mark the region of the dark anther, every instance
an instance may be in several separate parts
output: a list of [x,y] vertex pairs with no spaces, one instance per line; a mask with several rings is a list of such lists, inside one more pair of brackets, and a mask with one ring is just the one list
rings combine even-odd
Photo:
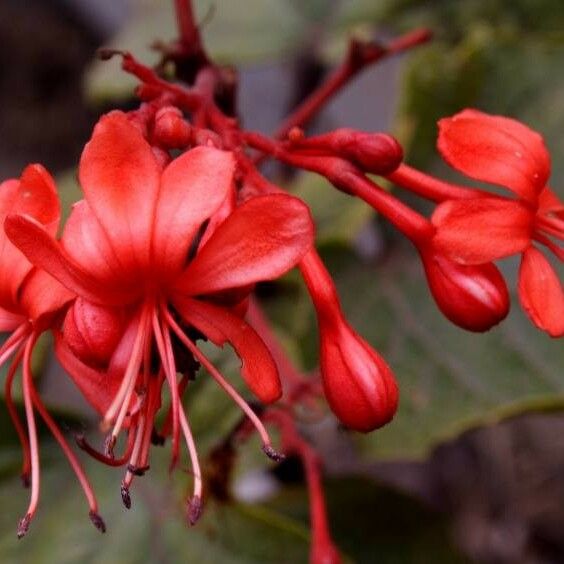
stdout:
[[116,439],[113,435],[109,435],[106,439],[104,443],[104,452],[106,456],[110,458],[114,458],[114,448],[116,443]]
[[130,494],[129,489],[125,484],[122,484],[120,489],[122,501],[124,505],[127,509],[131,509],[131,498]]
[[201,497],[195,496],[188,500],[187,514],[189,525],[194,526],[201,516],[203,511],[203,505]]
[[30,514],[26,514],[20,521],[18,525],[17,531],[17,535],[18,539],[20,539],[24,536],[25,536],[29,529],[29,527],[31,520],[31,516]]
[[97,513],[93,511],[90,511],[89,516],[91,520],[94,525],[101,533],[105,533],[106,531],[106,526],[101,516]]
[[262,449],[263,451],[268,457],[276,462],[280,462],[284,460],[286,457],[284,454],[280,453],[274,449],[271,445],[263,445]]
[[165,443],[165,437],[159,433],[158,432],[157,430],[153,428],[152,430],[151,437],[151,443],[154,445],[159,446],[163,446]]
[[136,476],[142,476],[148,471],[150,467],[148,465],[143,467],[138,467],[131,464],[127,464],[127,470]]

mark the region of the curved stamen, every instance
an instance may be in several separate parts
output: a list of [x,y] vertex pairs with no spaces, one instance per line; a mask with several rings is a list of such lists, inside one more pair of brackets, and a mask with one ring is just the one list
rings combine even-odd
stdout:
[[37,338],[37,334],[33,333],[26,342],[24,351],[23,380],[23,392],[30,450],[31,478],[31,489],[30,500],[26,514],[20,521],[18,526],[17,533],[18,538],[22,538],[27,532],[32,518],[36,510],[39,497],[40,483],[39,462],[37,432],[34,415],[32,395],[31,388],[32,388],[31,359],[32,350]]
[[179,414],[180,412],[180,421],[181,425],[188,449],[191,462],[194,479],[193,497],[188,504],[188,518],[190,525],[194,525],[200,518],[202,511],[202,497],[203,487],[201,475],[201,470],[196,447],[192,432],[185,413],[180,404]]
[[[168,331],[163,331],[158,320],[156,313],[153,314],[153,331],[159,354],[161,359],[171,395],[172,423],[172,444],[171,469],[176,465],[179,454],[179,407],[180,403],[176,373],[176,368]],[[164,307],[160,311],[167,311]]]
[[78,447],[97,460],[109,466],[117,467],[125,464],[130,459],[134,443],[134,433],[129,430],[125,452],[120,458],[115,458],[107,456],[100,452],[90,445],[83,434],[78,435],[74,438]]
[[62,433],[57,425],[50,415],[39,397],[32,381],[30,383],[30,391],[32,400],[35,407],[59,444],[77,477],[86,497],[90,509],[89,514],[93,523],[101,532],[105,532],[105,525],[98,513],[98,504],[95,495],[83,469],[75,454],[70,448]]
[[26,322],[18,327],[7,339],[0,348],[0,366],[2,366],[6,361],[31,334],[31,328],[30,324]]
[[152,380],[154,381],[149,383],[146,421],[141,446],[141,451],[139,461],[140,467],[149,468],[149,453],[152,442],[154,423],[155,416],[159,406],[160,392],[164,378],[160,374],[159,377]]
[[263,451],[271,458],[278,458],[278,453],[273,449],[270,437],[266,429],[260,419],[241,396],[234,388],[213,365],[209,360],[185,334],[173,318],[169,312],[165,310],[164,313],[167,324],[196,358],[206,369],[213,378],[239,406],[255,427],[260,436],[263,443]]
[[[158,436],[162,438],[163,442],[166,437],[170,436],[172,429],[172,416],[173,410],[171,405],[167,412],[164,422],[161,429],[158,433]],[[178,385],[178,393],[180,399],[183,395],[189,382],[189,378],[185,373],[181,379]]]
[[564,249],[552,242],[549,238],[544,235],[539,233],[534,233],[534,239],[546,246],[560,261],[564,261]]
[[150,306],[146,305],[141,313],[139,324],[132,350],[130,360],[128,364],[119,390],[114,400],[105,415],[101,427],[106,428],[117,414],[116,420],[110,436],[112,444],[114,444],[123,425],[135,387],[144,356],[144,351],[148,330],[149,310]]
[[24,487],[29,487],[30,483],[30,474],[31,468],[29,443],[26,431],[20,419],[12,397],[12,387],[14,378],[23,355],[23,348],[21,348],[13,359],[7,375],[4,390],[4,399],[13,424],[16,430],[21,444],[23,457],[22,466],[21,477]]
[[[122,499],[126,506],[123,493],[124,489],[128,492],[134,476],[138,463],[145,424],[145,414],[141,414],[139,420],[136,430],[134,443],[132,453],[127,466],[127,470],[121,486],[122,494]],[[129,506],[131,503],[129,500]]]

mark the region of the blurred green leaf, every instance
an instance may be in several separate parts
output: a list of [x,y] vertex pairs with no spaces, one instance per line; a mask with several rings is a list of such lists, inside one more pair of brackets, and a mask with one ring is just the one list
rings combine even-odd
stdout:
[[4,480],[0,485],[0,501],[3,509],[0,515],[0,558],[2,562],[65,563],[111,563],[192,562],[196,563],[299,562],[307,560],[308,534],[304,525],[283,515],[267,511],[258,512],[244,506],[209,504],[201,521],[192,529],[186,524],[183,506],[184,487],[180,482],[188,481],[180,471],[171,480],[167,472],[168,462],[158,449],[154,449],[151,470],[143,479],[136,479],[132,488],[133,507],[129,512],[122,507],[119,491],[120,473],[89,459],[85,465],[94,486],[108,530],[104,536],[94,529],[88,517],[88,508],[70,471],[53,445],[41,445],[50,457],[57,457],[57,461],[43,469],[40,509],[25,539],[18,541],[15,534],[17,520],[25,510],[28,492],[15,487],[14,480]]
[[307,202],[315,219],[316,227],[316,240],[318,244],[338,241],[350,244],[356,239],[362,229],[373,215],[372,209],[359,199],[353,198],[333,188],[327,180],[317,175],[311,174],[302,174],[292,186],[292,194]]
[[[447,529],[445,516],[430,510],[414,499],[366,480],[348,478],[327,480],[324,486],[332,535],[343,552],[355,563],[404,564],[423,564],[431,561],[437,564],[455,564],[467,561],[454,548]],[[303,488],[294,487],[286,489],[268,505],[295,519],[307,520],[307,494]]]
[[[27,491],[16,487],[14,479],[0,481],[0,561],[5,562],[22,562],[71,564],[181,562],[208,563],[265,563],[280,564],[306,561],[309,549],[308,502],[307,493],[303,487],[286,487],[267,504],[259,505],[208,503],[201,521],[191,529],[185,522],[184,510],[185,478],[182,473],[168,474],[166,457],[156,448],[153,452],[151,469],[145,477],[135,480],[132,490],[133,505],[129,512],[122,507],[119,492],[120,473],[89,459],[85,466],[96,492],[108,531],[103,537],[89,522],[87,506],[69,469],[54,444],[42,444],[42,450],[50,462],[43,468],[40,508],[27,536],[18,542],[15,533],[16,524],[27,503]],[[346,562],[370,562],[415,564],[426,562],[427,555],[433,554],[434,562],[463,562],[448,540],[444,517],[426,509],[414,500],[364,481],[354,480],[331,480],[326,485],[333,534],[347,556]]]

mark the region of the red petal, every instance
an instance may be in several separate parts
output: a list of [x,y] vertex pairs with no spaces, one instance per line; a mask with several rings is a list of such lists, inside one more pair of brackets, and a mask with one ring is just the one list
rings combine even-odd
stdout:
[[35,268],[25,280],[22,286],[21,297],[22,310],[26,312],[26,317],[35,321],[36,329],[39,324],[44,327],[49,327],[53,317],[75,297],[73,293],[68,290],[46,272]]
[[176,283],[176,287],[180,292],[190,295],[199,295],[251,284],[259,281],[275,279],[296,265],[313,243],[314,229],[309,210],[305,204],[296,198],[283,194],[255,197],[244,203],[220,225]]
[[91,140],[85,147],[80,162],[79,177],[86,199],[106,234],[111,245],[124,268],[134,271],[147,268],[150,260],[150,242],[160,177],[160,170],[149,145],[136,127],[129,122],[125,114],[116,111],[102,117],[96,126]]
[[[60,217],[60,207],[55,185],[53,180],[49,173],[39,163],[27,167],[23,172],[20,180],[8,180],[0,185],[0,221],[2,225],[7,214],[18,213],[28,215],[43,225],[52,234],[56,234]],[[32,266],[19,250],[14,247],[6,238],[4,231],[0,229],[0,264],[5,265],[0,270],[0,304],[9,309],[15,309],[17,302],[17,293],[25,277],[31,270]]]
[[530,245],[534,216],[530,209],[520,202],[496,198],[479,198],[471,200],[446,201],[438,206],[432,216],[432,221],[437,230],[433,240],[434,249],[457,262],[468,264],[480,264],[521,252]]
[[44,270],[55,278],[69,290],[94,302],[109,305],[121,305],[128,302],[132,295],[115,288],[104,286],[94,279],[69,257],[59,243],[38,223],[32,219],[25,216],[14,215],[6,217],[4,228],[8,237],[24,254],[32,264]]
[[221,205],[228,194],[232,183],[235,163],[231,153],[207,147],[199,147],[186,152],[180,157],[174,160],[165,170],[162,176],[156,211],[153,239],[153,251],[156,264],[166,272],[176,274],[185,266],[190,245],[194,236],[202,223],[210,217]]
[[253,393],[264,403],[270,403],[279,399],[282,393],[282,389],[276,365],[268,349],[260,337],[249,324],[226,309],[207,303],[187,298],[174,300],[174,305],[184,321],[193,326],[204,334],[217,346],[222,346],[226,341],[231,344],[242,361],[241,373],[246,383]]
[[84,199],[73,205],[72,213],[66,223],[61,242],[64,249],[75,263],[94,280],[101,285],[123,290],[124,296],[129,292],[131,302],[140,294],[141,288],[138,275],[120,262],[120,258],[115,253],[105,232],[100,225],[88,204]]
[[474,179],[506,187],[521,197],[529,201],[533,201],[546,183],[550,174],[550,158],[542,137],[537,133],[518,121],[505,117],[489,115],[475,110],[466,110],[450,118],[446,118],[439,121],[438,149],[443,157],[451,166]]
[[554,337],[564,337],[564,291],[558,276],[542,253],[533,247],[529,247],[523,255],[520,267],[518,288],[520,300],[523,308],[534,324]]
[[81,362],[72,352],[65,342],[61,334],[56,332],[55,337],[55,352],[58,360],[80,390],[90,405],[100,414],[104,414],[110,406],[114,397],[118,390],[121,381],[118,377],[117,373],[112,376],[108,373],[96,370]]

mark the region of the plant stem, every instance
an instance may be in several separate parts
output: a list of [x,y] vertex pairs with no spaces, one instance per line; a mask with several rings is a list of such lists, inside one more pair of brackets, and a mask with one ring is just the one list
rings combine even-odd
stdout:
[[385,47],[373,42],[362,42],[354,39],[350,42],[347,54],[341,65],[334,70],[325,81],[300,104],[283,122],[274,134],[275,138],[282,139],[293,127],[302,126],[313,118],[333,96],[337,93],[355,76],[370,65],[387,56],[399,53],[425,42],[431,38],[431,32],[426,29],[418,29],[397,38]]

